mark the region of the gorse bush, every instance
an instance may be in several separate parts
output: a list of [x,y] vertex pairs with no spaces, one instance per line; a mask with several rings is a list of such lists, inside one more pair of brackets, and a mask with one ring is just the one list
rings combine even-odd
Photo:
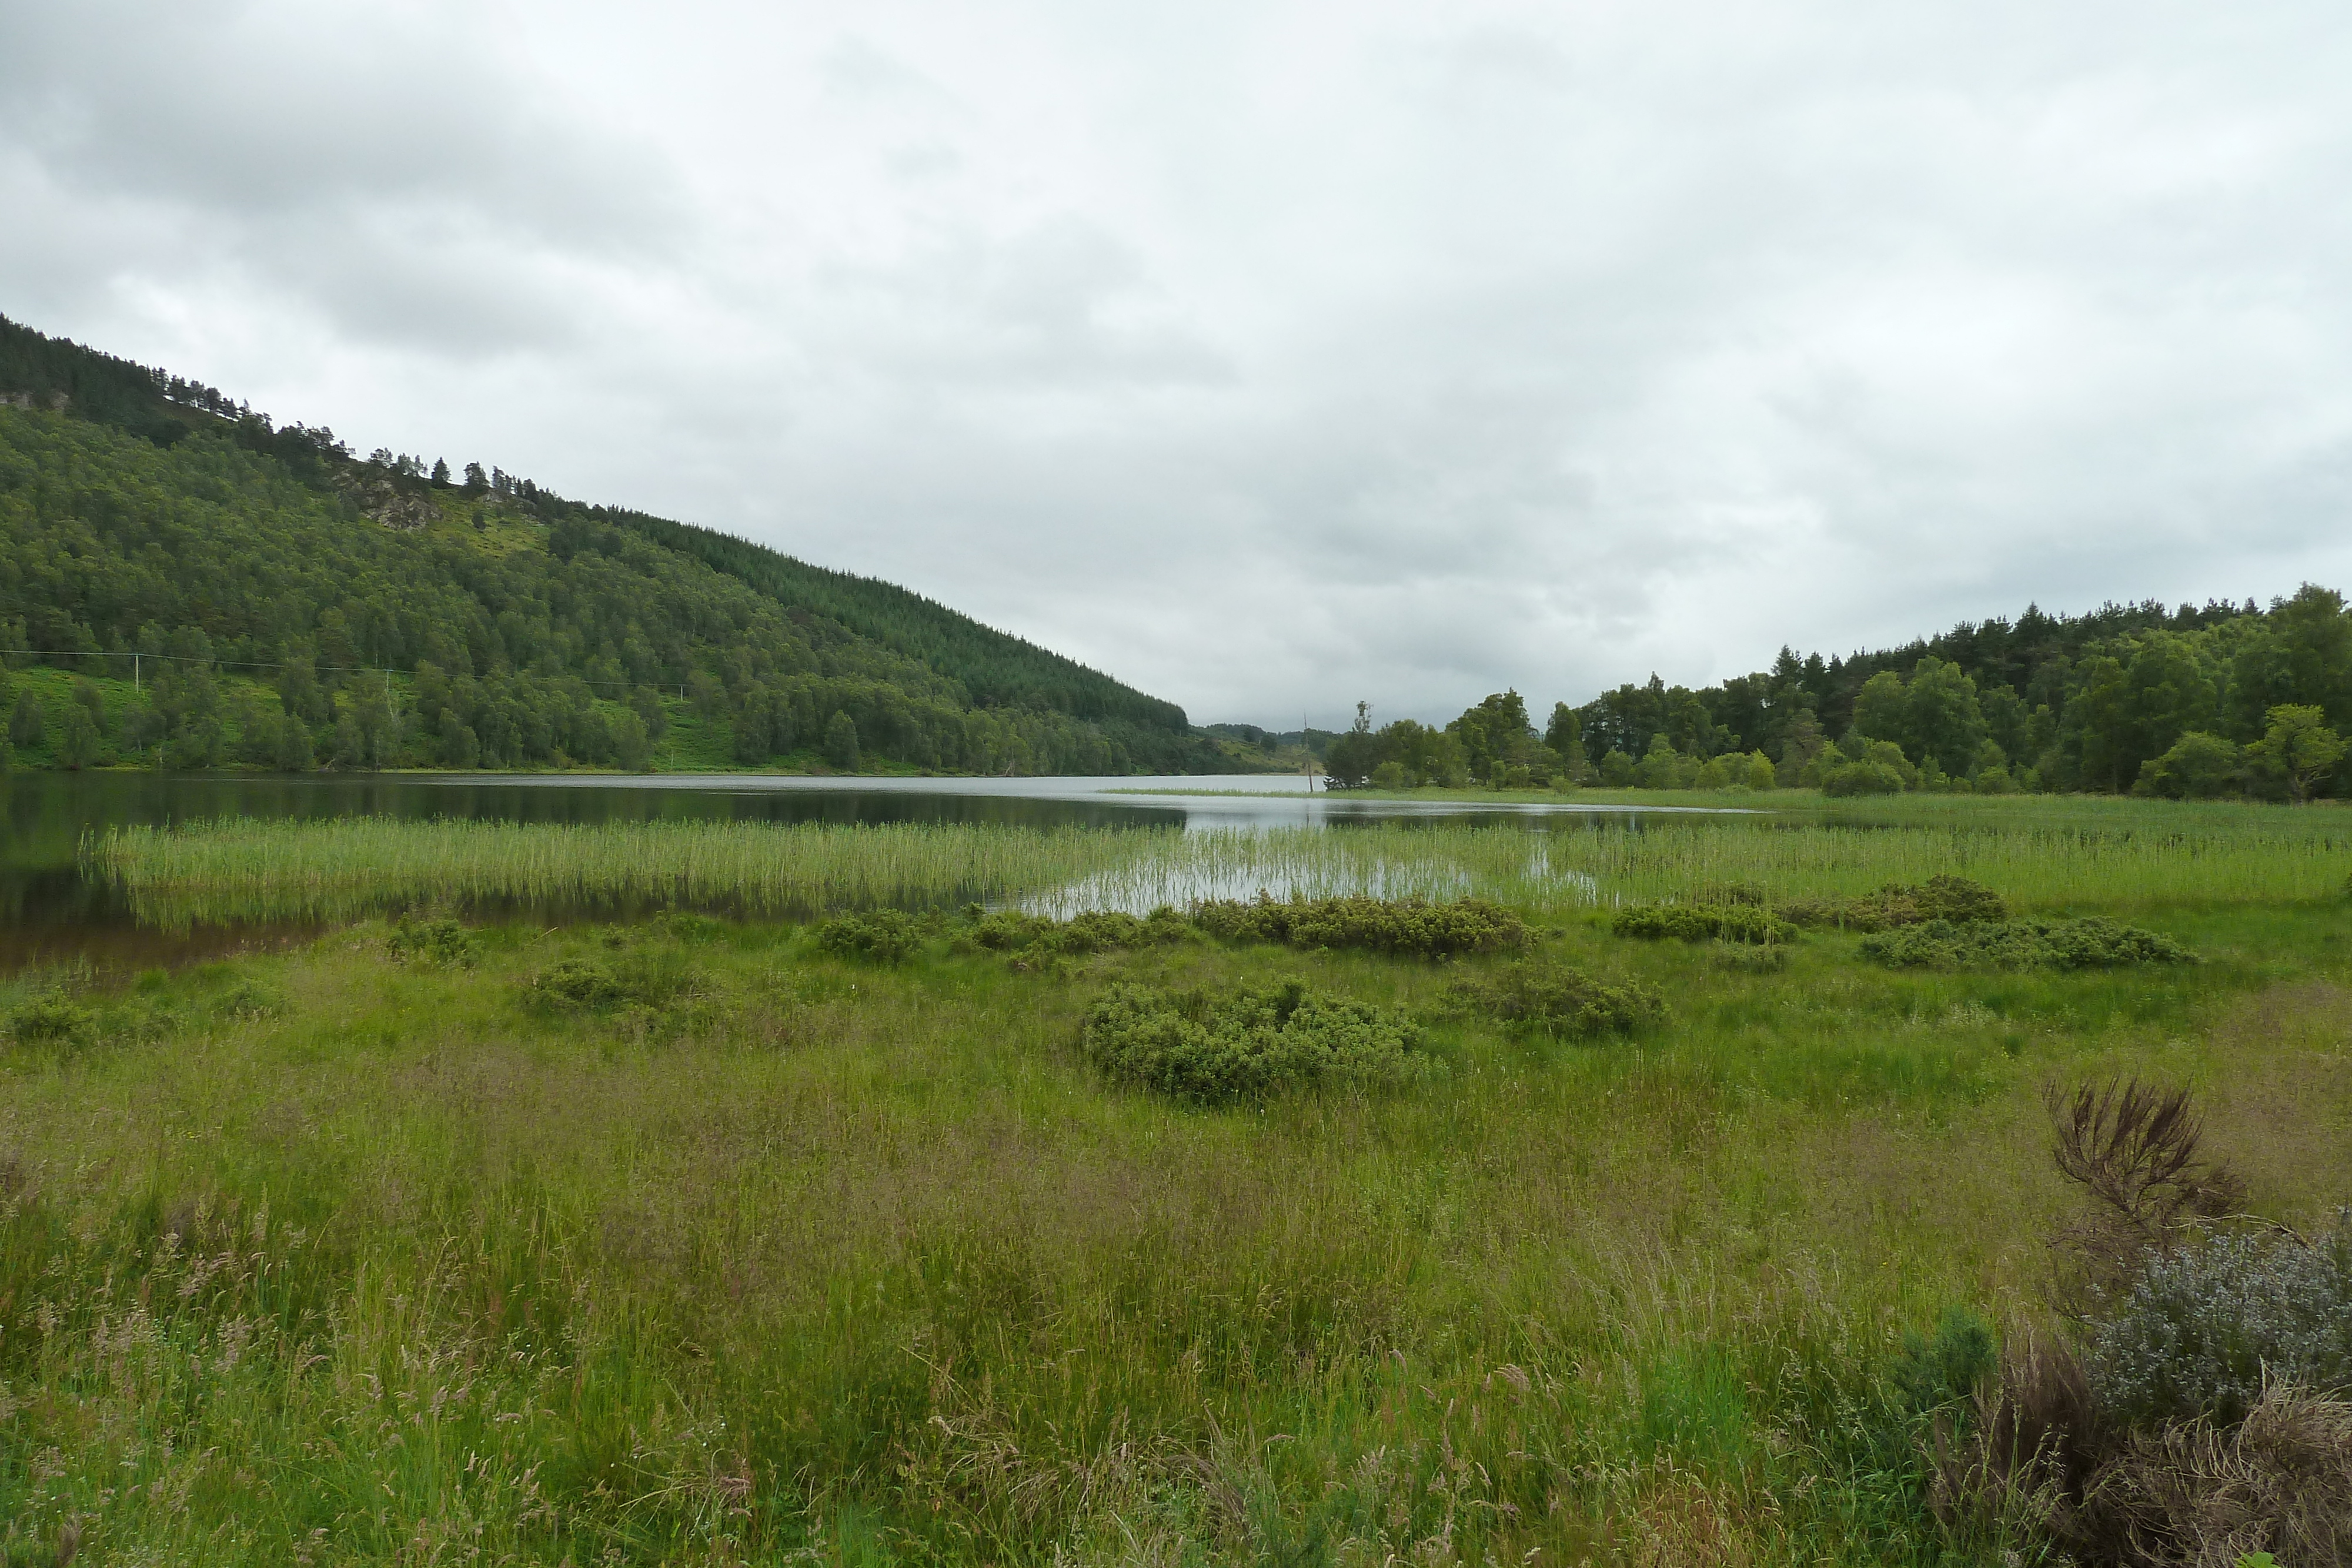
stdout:
[[1091,1004],[1081,1029],[1086,1057],[1111,1080],[1196,1103],[1215,1104],[1258,1098],[1285,1088],[1323,1085],[1369,1089],[1401,1086],[1428,1071],[1418,1029],[1400,1012],[1325,996],[1294,982],[1276,986],[1176,991],[1135,986],[1117,986]]
[[2197,962],[2195,954],[2168,937],[2100,916],[2066,921],[1933,920],[1865,936],[1856,950],[1864,957],[1889,967],[1952,970],[1970,968],[2021,969],[2048,967],[2069,970]]
[[1677,938],[1685,941],[1717,941],[1748,944],[1782,943],[1797,937],[1797,928],[1764,907],[1746,903],[1634,904],[1619,909],[1612,917],[1611,929],[1619,936],[1650,939]]
[[817,928],[816,938],[821,950],[836,956],[878,963],[898,963],[911,956],[919,949],[924,936],[920,925],[902,911],[885,909],[828,919]]
[[1263,895],[1256,902],[1207,901],[1194,905],[1192,918],[1202,931],[1230,939],[1274,942],[1304,948],[1362,948],[1383,953],[1431,956],[1504,950],[1526,946],[1530,937],[1525,923],[1516,911],[1470,896],[1449,903],[1351,896],[1279,902]]
[[482,946],[479,937],[455,919],[439,918],[396,924],[387,938],[387,950],[395,960],[413,965],[467,968],[478,962]]
[[1449,1010],[1493,1019],[1514,1032],[1570,1038],[1632,1031],[1664,1017],[1665,1006],[1655,991],[1637,982],[1606,985],[1565,964],[1516,963],[1489,974],[1465,977],[1453,982],[1446,994]]
[[1121,912],[1086,912],[1064,921],[1014,912],[995,912],[977,917],[970,934],[971,941],[983,949],[997,952],[1081,955],[1129,949],[1180,941],[1192,933],[1187,921],[1174,911],[1164,906],[1141,918]]
[[1919,885],[1891,882],[1866,894],[1846,899],[1810,898],[1790,900],[1775,905],[1777,913],[1792,923],[1806,926],[1836,926],[1843,929],[1874,932],[1932,921],[1958,925],[2007,919],[2010,912],[2005,900],[1990,887],[1968,878],[1947,873],[1932,876]]
[[2210,1236],[2193,1245],[2151,1253],[2129,1291],[2092,1331],[2086,1361],[2094,1389],[2102,1406],[2126,1425],[2144,1426],[2205,1416],[2227,1425],[2242,1420],[2271,1380],[2325,1394],[2352,1394],[2352,1215],[2340,1216],[2333,1232],[2310,1242],[2271,1233]]

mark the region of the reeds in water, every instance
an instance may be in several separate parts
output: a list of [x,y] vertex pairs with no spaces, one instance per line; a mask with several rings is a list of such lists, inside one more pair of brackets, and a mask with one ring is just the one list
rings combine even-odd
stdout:
[[121,828],[87,847],[93,865],[124,891],[140,920],[166,926],[248,921],[336,922],[420,906],[643,909],[688,906],[763,915],[798,915],[841,908],[1003,900],[1100,873],[1173,836],[1169,831],[1033,830],[987,824],[784,825],[713,822],[642,822],[585,825],[355,818],[326,821],[226,820],[176,829]]
[[2018,906],[2128,908],[2176,904],[2298,902],[2340,895],[2352,867],[2352,812],[2114,802],[2094,810],[2045,801],[2006,810],[1909,809],[1868,821],[1735,816],[1558,820],[1545,826],[1394,826],[1339,830],[1031,829],[982,824],[803,825],[707,822],[565,825],[365,818],[327,821],[227,820],[180,829],[120,829],[85,850],[147,923],[345,920],[422,905],[640,909],[688,906],[774,917],[849,908],[979,901],[1061,917],[1093,909],[1140,914],[1211,898],[1484,897],[1535,914],[1685,895],[1710,883],[1748,882],[1775,896],[1846,896],[1949,873],[1985,882]]

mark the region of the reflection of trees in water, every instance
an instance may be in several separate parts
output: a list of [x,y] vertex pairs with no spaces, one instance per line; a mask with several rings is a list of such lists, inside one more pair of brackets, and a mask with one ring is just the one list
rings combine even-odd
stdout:
[[[216,777],[110,772],[0,774],[0,937],[8,967],[86,956],[98,962],[160,963],[205,956],[259,936],[261,927],[203,930],[171,938],[140,929],[121,890],[80,868],[80,845],[116,827],[172,825],[227,818],[332,819],[356,816],[582,825],[638,821],[734,821],[784,824],[974,823],[1003,826],[1124,828],[1181,825],[1182,811],[1082,800],[880,790],[647,788],[641,785],[474,783],[379,776]],[[649,911],[613,905],[533,906],[528,913],[551,919],[630,918]]]

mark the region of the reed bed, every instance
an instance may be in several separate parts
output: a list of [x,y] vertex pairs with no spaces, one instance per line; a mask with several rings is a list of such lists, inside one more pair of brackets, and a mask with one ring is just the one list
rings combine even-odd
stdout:
[[1402,826],[1353,830],[1215,831],[1156,841],[1148,852],[1022,901],[1033,912],[1065,916],[1087,908],[1141,913],[1201,898],[1324,897],[1352,894],[1441,898],[1475,894],[1538,914],[1685,895],[1711,883],[1747,882],[1784,896],[1847,895],[1947,873],[1973,876],[2025,906],[2299,902],[2341,894],[2352,872],[2352,816],[2256,808],[2205,811],[2157,805],[2121,810],[1888,812],[1883,820],[1810,821],[1772,815],[1554,820],[1548,827]]
[[[1550,835],[1556,873],[1582,873],[1603,901],[1675,897],[1711,882],[1742,881],[1789,896],[1855,894],[1891,882],[1916,883],[1946,872],[1985,882],[2021,906],[2134,905],[2300,902],[2341,895],[2352,869],[2352,814],[2261,807],[2207,810],[2158,804],[2092,811],[2043,802],[2042,810],[1927,811],[1916,808],[1867,816],[1803,821],[1774,817],[1649,819],[1633,827],[1612,824]],[[1570,884],[1554,895],[1562,904],[1591,895]]]
[[1063,917],[1086,910],[1150,911],[1210,898],[1372,896],[1444,899],[1474,894],[1540,915],[1687,894],[1710,883],[1746,882],[1784,896],[1848,895],[1948,872],[1976,878],[2026,908],[2303,902],[2342,894],[2352,870],[2352,813],[2266,808],[2040,802],[1985,809],[1965,801],[1938,813],[1915,803],[1873,814],[1561,819],[1518,826],[1399,825],[1342,830],[1040,830],[975,824],[787,825],[712,822],[562,825],[354,819],[327,821],[222,821],[179,829],[124,828],[86,847],[93,864],[124,891],[142,921],[176,928],[196,922],[350,920],[415,906],[646,909],[695,907],[774,917],[879,905],[921,907],[972,900]]
[[650,909],[681,906],[786,917],[845,907],[925,906],[968,900],[1000,901],[1101,873],[1174,835],[1165,829],[1122,831],[1021,829],[987,824],[786,825],[716,822],[641,822],[585,825],[353,818],[323,821],[223,820],[175,829],[123,827],[85,846],[93,867],[123,891],[141,921],[174,928],[195,923],[347,921],[420,906]]

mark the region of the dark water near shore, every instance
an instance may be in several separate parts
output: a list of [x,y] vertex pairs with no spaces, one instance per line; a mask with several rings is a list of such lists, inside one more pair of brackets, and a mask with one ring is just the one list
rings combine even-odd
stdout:
[[[1308,791],[1297,776],[1234,776],[1215,778],[824,779],[742,775],[608,777],[573,775],[461,777],[423,775],[189,776],[100,772],[0,774],[0,971],[79,958],[126,968],[168,964],[305,934],[294,928],[204,929],[168,933],[140,926],[115,889],[81,873],[80,842],[119,826],[180,824],[224,818],[320,819],[356,816],[570,823],[691,820],[824,823],[961,822],[1117,830],[1134,827],[1246,828],[1468,821],[1534,827],[1570,821],[1628,821],[1622,808],[1367,800]],[[1232,791],[1213,795],[1158,793],[1169,789]]]

